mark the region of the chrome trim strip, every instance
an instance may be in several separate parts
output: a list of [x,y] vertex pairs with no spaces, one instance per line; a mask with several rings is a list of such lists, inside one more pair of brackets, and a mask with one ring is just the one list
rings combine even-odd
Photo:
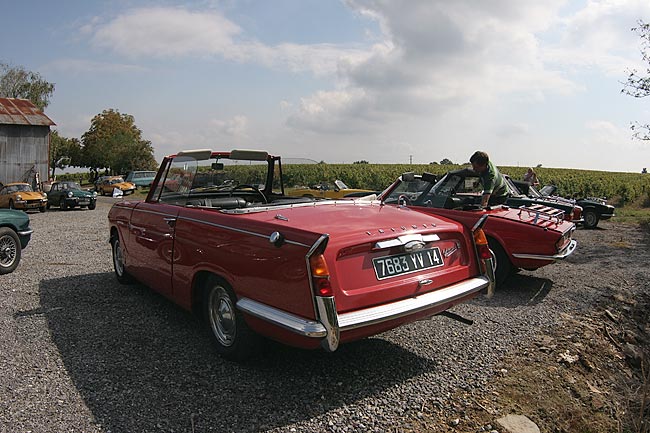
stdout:
[[382,241],[375,243],[374,249],[384,249],[399,246],[405,245],[410,242],[415,241],[428,242],[437,241],[441,240],[437,234],[430,234],[426,235],[418,234],[407,234],[395,238]]
[[565,259],[567,257],[572,254],[577,246],[577,240],[571,240],[568,246],[562,251],[552,256],[532,254],[513,254],[513,257],[524,259],[549,260],[553,261]]
[[243,214],[285,209],[308,207],[314,207],[326,205],[356,205],[369,206],[380,205],[380,202],[376,200],[370,201],[357,199],[339,199],[321,200],[305,203],[300,203],[272,206],[264,206],[241,209],[223,209],[218,211],[227,214]]
[[18,235],[23,236],[31,235],[34,231],[34,230],[30,228],[29,229],[22,231],[20,231],[19,230]]
[[481,276],[462,281],[450,286],[420,295],[387,304],[380,305],[362,310],[339,314],[338,319],[340,331],[342,332],[391,320],[448,303],[477,292],[487,287],[489,282],[487,277]]
[[327,331],[323,324],[316,321],[306,319],[256,301],[248,298],[241,298],[236,304],[238,309],[246,313],[274,324],[288,330],[307,337],[322,338],[327,337]]

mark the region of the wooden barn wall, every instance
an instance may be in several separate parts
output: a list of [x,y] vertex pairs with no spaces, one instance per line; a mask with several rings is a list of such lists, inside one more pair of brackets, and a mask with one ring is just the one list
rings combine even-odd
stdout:
[[49,126],[9,125],[1,124],[0,129],[0,182],[5,183],[23,181],[26,173],[33,167],[39,174],[41,181],[47,180],[49,163]]

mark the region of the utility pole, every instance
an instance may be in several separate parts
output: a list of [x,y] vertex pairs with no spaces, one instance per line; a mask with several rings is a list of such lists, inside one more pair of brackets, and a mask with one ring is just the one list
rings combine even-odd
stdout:
[[413,155],[409,155],[409,158],[410,162],[409,162],[412,166],[412,161]]

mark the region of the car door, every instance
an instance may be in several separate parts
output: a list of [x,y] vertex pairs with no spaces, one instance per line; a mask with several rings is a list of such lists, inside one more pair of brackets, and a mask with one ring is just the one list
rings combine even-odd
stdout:
[[54,183],[53,185],[52,183],[50,190],[47,195],[48,199],[48,205],[51,206],[59,206],[60,198],[59,185],[58,183]]
[[[178,176],[181,181],[174,184],[174,188],[159,188],[145,201],[138,204],[133,210],[130,221],[127,248],[129,270],[137,279],[166,296],[172,296],[172,274],[176,251],[174,247],[175,225],[181,209],[185,206],[197,165],[193,158],[176,157],[173,161],[169,161],[166,173],[171,172]],[[161,185],[165,185],[166,176],[163,176],[159,181]]]
[[132,213],[129,228],[129,240],[127,246],[129,271],[135,277],[146,285],[167,296],[171,296],[172,282],[173,248],[175,223],[180,209],[179,206],[156,202],[142,202],[137,205]]

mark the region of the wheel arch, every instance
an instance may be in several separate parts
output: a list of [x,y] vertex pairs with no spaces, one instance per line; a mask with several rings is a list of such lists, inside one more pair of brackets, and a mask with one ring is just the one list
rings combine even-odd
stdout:
[[214,278],[219,282],[229,287],[236,293],[233,284],[226,278],[220,274],[211,270],[204,269],[197,271],[193,278],[191,298],[191,312],[199,318],[201,315],[202,307],[204,299],[204,294],[207,289],[206,283],[210,278]]

